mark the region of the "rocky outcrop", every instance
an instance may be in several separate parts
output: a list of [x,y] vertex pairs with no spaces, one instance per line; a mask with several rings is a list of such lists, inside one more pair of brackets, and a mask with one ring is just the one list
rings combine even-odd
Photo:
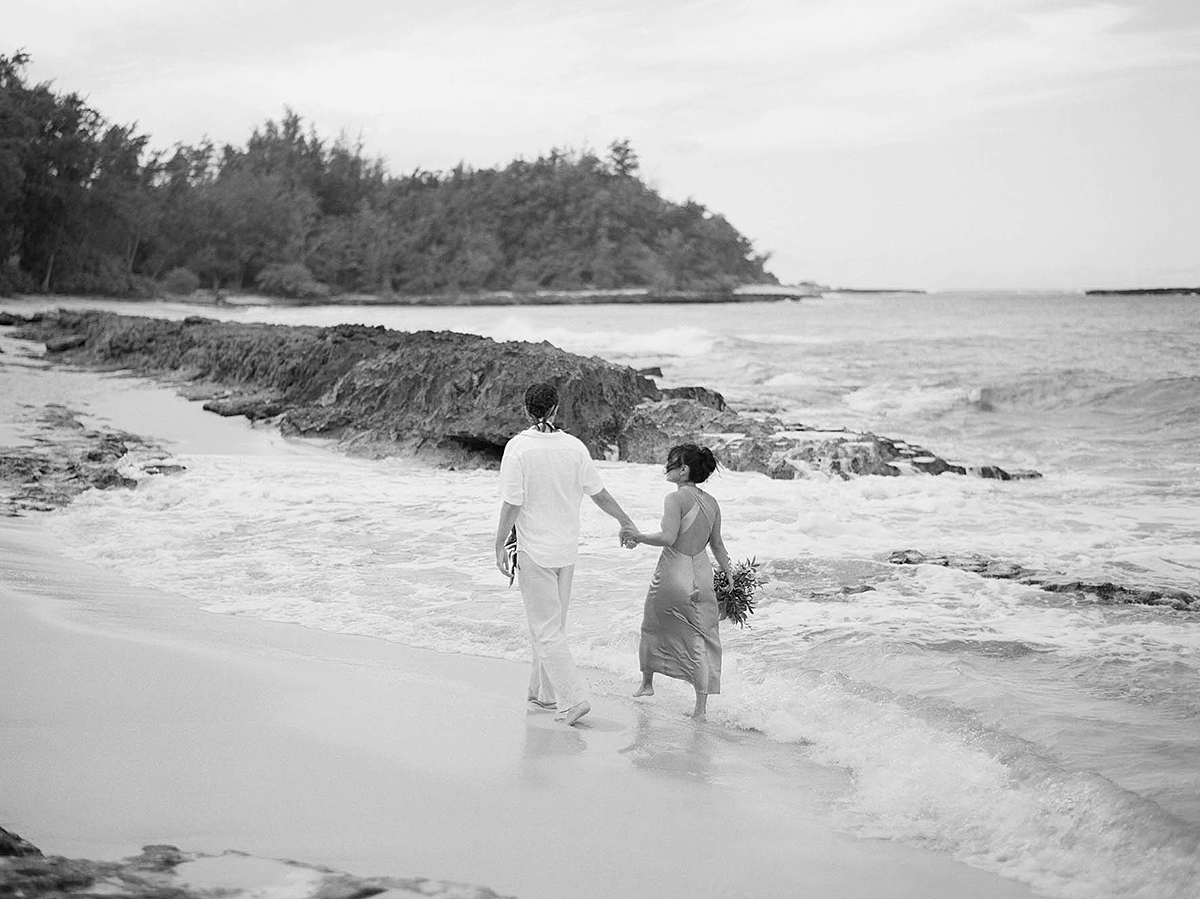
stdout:
[[817,471],[841,476],[957,473],[1004,479],[1038,476],[1036,472],[1012,472],[989,465],[968,468],[900,440],[846,431],[826,431],[733,413],[719,393],[703,386],[661,389],[633,368],[564,352],[548,343],[499,342],[458,332],[401,332],[352,324],[325,328],[223,323],[196,316],[179,321],[64,310],[32,317],[15,335],[42,341],[58,360],[169,378],[215,413],[276,420],[284,434],[335,437],[343,447],[374,455],[409,453],[443,464],[495,464],[510,436],[527,425],[521,402],[526,385],[536,380],[554,381],[563,396],[557,423],[582,440],[596,458],[616,449],[620,459],[660,464],[671,446],[688,441],[710,445],[729,468],[789,479]]
[[27,857],[34,856],[41,857],[42,853],[38,848],[18,835],[11,832],[0,826],[0,857]]
[[45,345],[47,353],[52,354],[62,353],[82,346],[88,340],[85,336],[77,334],[72,334],[59,338],[54,338],[46,341]]
[[108,489],[135,486],[136,482],[121,473],[117,466],[133,446],[150,447],[145,441],[129,433],[86,428],[78,421],[77,414],[61,406],[47,405],[33,423],[32,446],[0,448],[0,502],[8,515],[17,515],[24,511],[45,511],[65,505],[80,493],[91,488]]
[[975,553],[957,554],[927,554],[911,549],[893,551],[888,558],[888,562],[899,565],[930,564],[970,571],[985,577],[1011,580],[1055,593],[1070,593],[1091,597],[1097,602],[1108,605],[1125,604],[1140,604],[1167,607],[1182,611],[1200,611],[1200,595],[1169,587],[1126,585],[1075,578],[1070,576],[1032,570],[1015,563],[998,560]]
[[[186,852],[170,845],[148,845],[140,855],[119,861],[98,861],[46,856],[20,838],[0,828],[0,896],[53,899],[68,897],[109,897],[117,899],[260,899],[268,895],[295,899],[359,899],[385,895],[391,899],[504,899],[490,888],[418,877],[364,877],[297,862],[263,859],[236,852],[214,855]],[[13,839],[12,845],[32,851],[6,852],[6,836]]]
[[628,461],[662,463],[672,445],[689,442],[710,446],[725,466],[736,471],[758,471],[777,479],[794,479],[817,471],[846,478],[856,475],[967,474],[1004,480],[1041,476],[1036,472],[1005,470],[993,465],[970,467],[951,463],[918,446],[873,434],[813,429],[800,425],[789,426],[774,418],[755,419],[693,399],[680,398],[642,404],[635,408],[626,422],[618,443],[620,458]]
[[287,410],[287,405],[284,399],[274,393],[237,393],[225,392],[204,403],[202,408],[225,417],[243,416],[252,421],[274,417],[281,414]]
[[653,382],[628,367],[566,353],[546,343],[497,342],[479,336],[449,332],[401,332],[350,324],[327,328],[222,323],[199,317],[171,321],[94,312],[56,312],[24,326],[15,335],[67,347],[57,355],[72,362],[191,382],[193,395],[206,392],[214,411],[260,418],[278,416],[285,433],[336,437],[351,447],[376,453],[415,452],[434,459],[479,461],[498,458],[509,436],[527,425],[521,405],[525,386],[536,380],[554,381],[563,395],[558,423],[584,441],[595,456],[603,456],[616,441],[623,422],[636,404],[660,395]]
[[664,388],[660,391],[662,399],[690,399],[719,411],[727,410],[727,405],[722,394],[714,390],[699,386],[688,386],[686,387]]

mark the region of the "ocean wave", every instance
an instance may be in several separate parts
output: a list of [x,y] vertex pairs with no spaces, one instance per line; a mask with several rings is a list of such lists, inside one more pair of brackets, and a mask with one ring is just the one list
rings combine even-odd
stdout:
[[846,407],[853,412],[878,418],[896,418],[905,419],[930,418],[959,407],[978,403],[979,391],[975,388],[959,384],[943,383],[928,385],[899,385],[888,382],[879,382],[855,389],[844,395],[843,401]]
[[832,338],[822,335],[766,332],[740,333],[737,338],[748,343],[772,346],[802,346],[827,345],[833,342]]
[[845,395],[844,402],[851,411],[898,418],[933,418],[946,413],[967,410],[982,412],[1022,412],[1085,408],[1096,404],[1118,389],[1111,384],[1101,383],[1102,377],[1094,372],[1078,370],[1056,372],[1030,376],[1016,383],[1001,385],[970,384],[951,380],[925,384],[907,384],[883,381],[856,388]]
[[1137,421],[1162,427],[1175,427],[1181,425],[1195,426],[1200,420],[1200,377],[1181,377],[1155,380],[1112,389],[1098,396],[1093,405],[1104,413],[1130,417]]
[[1020,880],[1053,897],[1180,899],[1193,896],[1200,882],[1200,830],[1165,812],[1159,805],[1092,772],[1067,769],[1035,744],[981,723],[975,715],[950,706],[849,678],[834,671],[781,671],[743,664],[730,690],[744,697],[737,709],[725,712],[728,724],[759,730],[776,740],[799,744],[814,761],[851,770],[854,787],[843,808],[845,826],[867,837],[903,840],[949,853],[974,865]]
[[711,352],[716,341],[716,336],[704,328],[689,326],[659,328],[647,331],[616,331],[598,327],[582,329],[549,325],[523,314],[508,316],[485,329],[487,336],[499,341],[546,341],[566,351],[582,355],[599,355],[611,361],[622,362],[631,359],[674,357],[701,357]]
[[1164,425],[1200,420],[1200,378],[1188,377],[1154,379],[1128,384],[1105,383],[1103,377],[1094,372],[1078,371],[1064,371],[1037,377],[1017,384],[979,388],[970,399],[982,411],[1020,411],[1029,410],[1052,411],[1068,408],[1077,412],[1088,412],[1130,417]]

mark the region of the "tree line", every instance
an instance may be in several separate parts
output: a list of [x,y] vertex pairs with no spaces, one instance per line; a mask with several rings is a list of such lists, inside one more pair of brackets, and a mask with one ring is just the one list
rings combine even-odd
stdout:
[[291,110],[255,129],[244,146],[216,146],[208,140],[155,152],[133,127],[110,124],[78,95],[26,82],[27,53],[0,56],[0,292],[51,292],[151,297],[163,289],[257,290],[298,297],[321,297],[331,293],[424,294],[501,290],[654,288],[715,290],[746,283],[775,283],[763,256],[723,217],[690,200],[681,204],[666,201],[640,179],[638,157],[627,139],[612,142],[603,158],[590,151],[553,150],[533,160],[517,159],[501,167],[391,175],[380,158],[368,158],[361,143],[324,139]]

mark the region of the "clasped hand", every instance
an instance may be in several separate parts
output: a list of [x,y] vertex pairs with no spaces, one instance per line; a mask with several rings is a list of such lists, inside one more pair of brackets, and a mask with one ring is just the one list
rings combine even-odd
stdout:
[[640,533],[636,527],[631,524],[620,527],[619,539],[622,546],[626,548],[635,548],[638,543],[637,537]]

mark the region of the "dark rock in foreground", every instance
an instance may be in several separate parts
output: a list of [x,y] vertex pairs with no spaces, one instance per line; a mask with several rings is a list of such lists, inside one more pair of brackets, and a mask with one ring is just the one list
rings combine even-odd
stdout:
[[114,862],[47,857],[23,839],[0,828],[0,896],[23,897],[111,897],[117,899],[246,899],[276,896],[291,899],[359,899],[379,895],[433,899],[503,899],[491,889],[459,883],[406,877],[363,877],[296,862],[263,859],[232,851],[216,856],[185,852],[168,845],[144,846],[141,855]]
[[1164,587],[1120,585],[1109,582],[1081,580],[1067,576],[1030,570],[1018,564],[996,560],[974,553],[954,555],[926,554],[912,549],[892,551],[888,559],[890,563],[903,565],[930,564],[970,571],[985,577],[1005,579],[1036,587],[1048,592],[1086,595],[1105,605],[1136,604],[1168,607],[1182,611],[1200,611],[1200,595],[1177,589]]
[[24,511],[46,511],[68,504],[75,496],[91,488],[105,489],[134,487],[137,482],[119,472],[119,465],[132,447],[150,448],[151,444],[127,432],[88,429],[79,422],[75,413],[59,405],[48,405],[42,409],[37,419],[33,446],[0,448],[0,500],[9,515],[17,515]]

